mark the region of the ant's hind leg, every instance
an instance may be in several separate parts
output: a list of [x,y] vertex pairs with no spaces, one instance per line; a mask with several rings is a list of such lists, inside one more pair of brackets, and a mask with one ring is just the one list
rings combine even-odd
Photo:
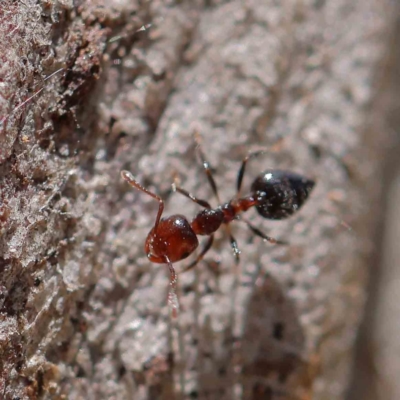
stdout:
[[259,151],[257,151],[249,153],[242,161],[242,163],[237,176],[237,195],[235,196],[239,197],[240,195],[243,179],[248,161],[252,158],[260,155],[265,153],[264,149]]
[[246,224],[252,232],[256,235],[269,242],[273,244],[283,245],[287,245],[289,244],[288,242],[279,240],[269,236],[265,234],[260,230],[249,222],[248,220],[241,218],[240,220],[246,223]]
[[237,193],[236,197],[238,198],[240,195],[243,179],[248,161],[253,158],[266,153],[276,152],[280,150],[281,148],[282,143],[283,139],[279,139],[272,147],[258,150],[257,151],[249,152],[247,156],[242,160],[242,163],[237,176]]

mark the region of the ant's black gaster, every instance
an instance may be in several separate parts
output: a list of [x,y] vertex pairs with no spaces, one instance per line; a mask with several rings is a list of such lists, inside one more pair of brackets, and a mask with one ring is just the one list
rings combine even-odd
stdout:
[[276,220],[284,219],[294,214],[303,204],[307,199],[314,186],[314,182],[298,174],[289,171],[275,170],[268,170],[259,175],[254,181],[251,186],[251,191],[258,194],[257,197],[258,204],[256,206],[258,213],[264,218]]
[[291,171],[275,170],[267,170],[257,176],[252,184],[250,193],[244,197],[240,196],[243,178],[248,160],[261,152],[250,153],[242,162],[237,179],[237,196],[226,203],[221,203],[216,185],[209,164],[206,160],[200,146],[200,138],[197,133],[196,137],[197,147],[204,170],[213,192],[218,201],[219,206],[212,208],[208,201],[197,198],[176,184],[172,185],[174,190],[182,194],[204,208],[189,222],[185,216],[178,214],[162,218],[164,203],[160,197],[141,186],[128,171],[121,171],[122,177],[132,186],[154,198],[159,202],[159,208],[154,225],[147,237],[145,244],[145,251],[150,261],[157,263],[164,263],[168,265],[170,273],[170,287],[168,299],[173,315],[177,315],[179,305],[176,293],[177,277],[173,263],[184,259],[194,252],[198,245],[197,235],[210,236],[197,258],[182,271],[191,270],[204,256],[212,246],[214,234],[223,224],[226,228],[235,257],[238,262],[240,253],[236,241],[230,231],[229,223],[236,219],[244,221],[255,234],[272,243],[281,244],[286,243],[268,236],[240,215],[253,206],[263,218],[277,220],[288,218],[299,210],[307,199],[314,186],[315,182]]

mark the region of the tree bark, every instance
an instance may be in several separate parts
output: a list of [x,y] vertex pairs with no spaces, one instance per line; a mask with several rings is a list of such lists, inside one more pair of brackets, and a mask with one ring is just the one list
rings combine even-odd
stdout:
[[397,10],[397,21],[388,52],[388,65],[385,88],[380,94],[375,102],[378,107],[377,112],[381,117],[381,130],[395,132],[394,140],[385,155],[383,182],[384,199],[381,208],[381,217],[374,239],[376,250],[371,258],[370,279],[368,290],[368,297],[365,309],[365,315],[357,341],[353,380],[348,396],[349,400],[359,398],[365,400],[397,400],[400,396],[400,383],[398,379],[400,368],[400,360],[392,355],[398,353],[400,333],[398,318],[400,301],[400,271],[398,267],[399,253],[398,239],[400,235],[400,216],[399,212],[400,196],[400,140],[399,133],[400,117],[398,111],[400,107],[400,76],[398,72],[400,68],[400,50],[397,45],[397,38],[400,34],[400,10]]
[[[342,399],[349,380],[353,345],[366,296],[367,259],[371,251],[371,238],[380,205],[379,176],[385,149],[391,145],[390,131],[380,131],[380,113],[372,106],[384,80],[382,68],[392,22],[390,2],[369,0],[287,1],[104,1],[3,0],[0,10],[1,203],[0,286],[0,393],[3,399],[329,399]],[[251,161],[243,184],[248,189],[252,178],[265,168],[291,169],[318,181],[308,203],[288,221],[268,222],[251,210],[248,219],[272,236],[290,241],[286,247],[264,243],[237,223],[231,225],[242,255],[237,269],[225,233],[219,233],[211,251],[195,269],[179,276],[180,313],[177,319],[171,318],[167,302],[168,268],[149,262],[142,247],[155,219],[157,202],[130,187],[120,178],[120,170],[129,169],[144,186],[165,198],[167,215],[178,212],[192,219],[198,209],[189,200],[171,192],[171,183],[176,173],[186,189],[217,205],[195,156],[194,129],[201,133],[203,151],[213,168],[223,202],[234,196],[237,170],[249,150],[264,148],[267,154]],[[180,262],[175,267],[181,271],[188,263]]]

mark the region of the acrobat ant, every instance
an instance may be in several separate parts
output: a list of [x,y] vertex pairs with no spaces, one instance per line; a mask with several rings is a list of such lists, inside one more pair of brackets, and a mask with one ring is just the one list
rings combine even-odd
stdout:
[[243,220],[253,233],[265,240],[275,244],[286,244],[267,235],[240,215],[252,207],[256,207],[257,212],[264,218],[275,220],[285,219],[296,213],[307,199],[316,182],[291,171],[269,169],[259,174],[252,183],[250,194],[240,198],[242,183],[248,160],[264,152],[261,151],[250,153],[243,159],[237,177],[237,193],[235,197],[226,203],[221,203],[215,181],[212,174],[210,165],[206,160],[200,145],[199,135],[195,134],[197,149],[206,176],[219,205],[213,209],[208,201],[200,199],[178,186],[176,180],[172,185],[173,190],[182,194],[204,208],[189,222],[185,215],[177,214],[162,218],[164,207],[164,202],[161,197],[145,188],[138,183],[130,172],[123,170],[120,175],[133,187],[147,194],[159,202],[159,207],[155,222],[145,241],[145,251],[150,262],[167,264],[170,272],[170,288],[168,296],[168,302],[172,309],[173,315],[176,316],[179,305],[176,293],[177,275],[172,263],[183,260],[193,253],[199,244],[197,235],[209,237],[202,250],[193,262],[181,272],[189,271],[201,260],[212,246],[214,234],[222,225],[226,227],[235,258],[238,263],[240,253],[236,241],[230,231],[229,224],[234,220]]

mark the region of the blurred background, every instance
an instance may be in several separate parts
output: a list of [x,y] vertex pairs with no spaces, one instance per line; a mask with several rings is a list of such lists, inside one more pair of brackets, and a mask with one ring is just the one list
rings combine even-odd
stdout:
[[382,210],[374,210],[382,216],[374,243],[376,250],[375,255],[371,260],[371,272],[369,289],[370,293],[365,312],[365,317],[360,330],[353,372],[353,378],[347,400],[361,399],[366,400],[394,400],[400,399],[400,129],[400,49],[399,45],[400,33],[400,17],[398,19],[393,41],[389,49],[390,74],[388,78],[387,87],[382,100],[387,127],[394,132],[397,137],[397,142],[392,148],[387,150],[387,154],[384,178],[385,196]]

